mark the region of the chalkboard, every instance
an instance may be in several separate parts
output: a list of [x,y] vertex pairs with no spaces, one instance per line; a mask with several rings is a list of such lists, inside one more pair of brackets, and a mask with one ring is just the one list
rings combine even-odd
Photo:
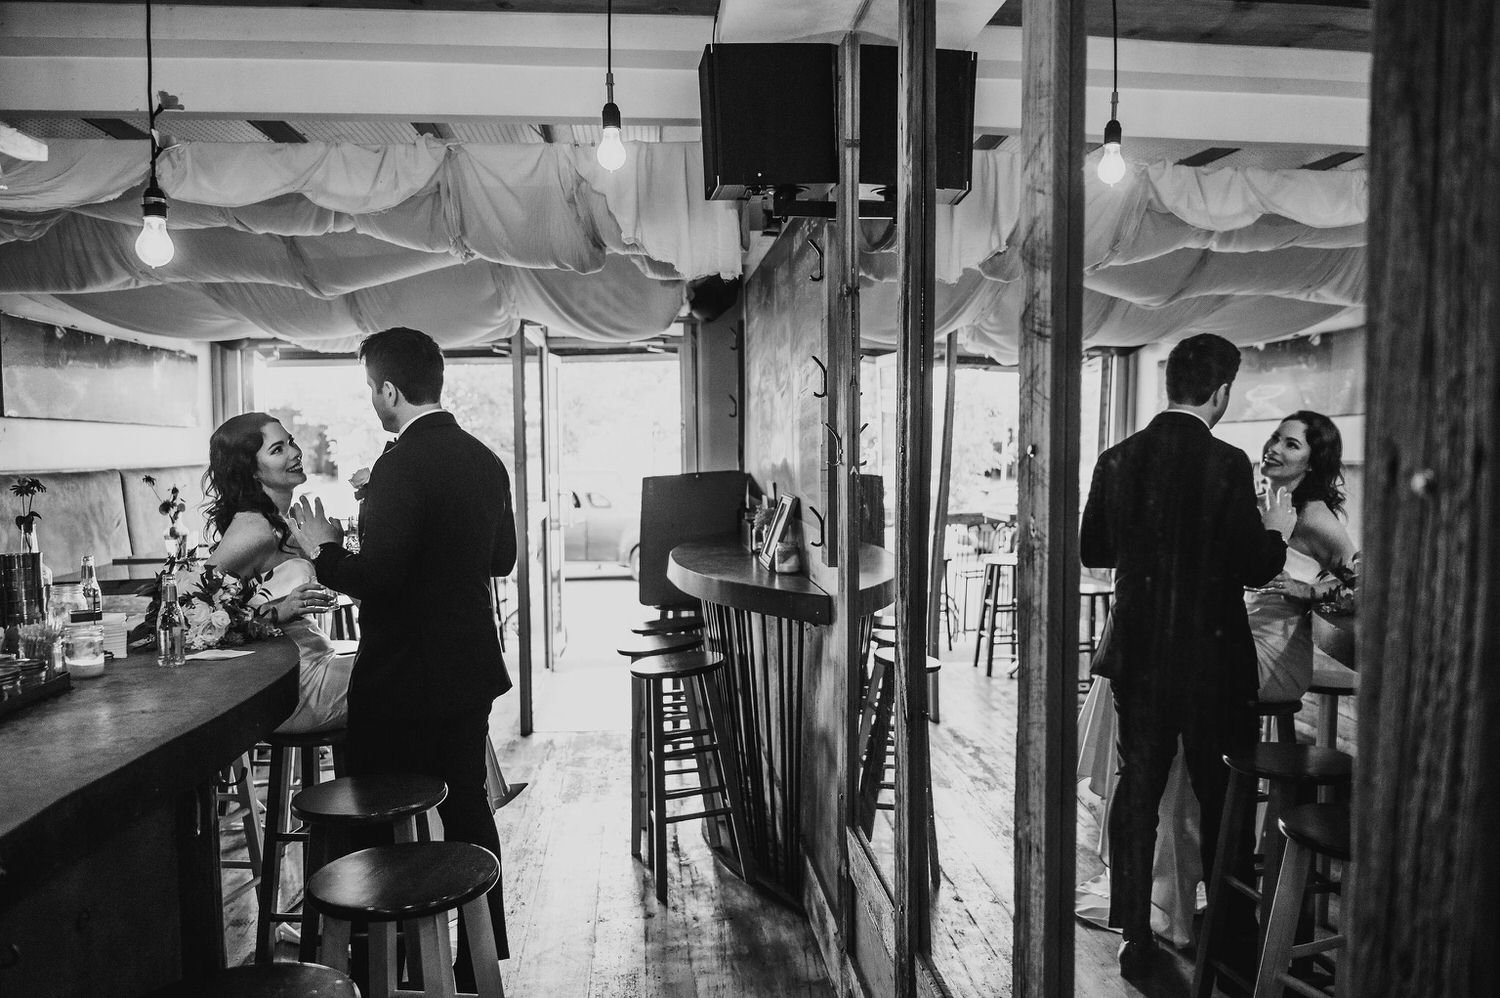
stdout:
[[696,601],[666,579],[668,556],[673,548],[688,541],[718,539],[738,539],[740,512],[745,499],[747,475],[740,471],[721,471],[668,476],[655,476],[642,478],[639,566],[639,602],[647,606],[675,607],[696,605]]
[[191,427],[198,425],[198,358],[194,355],[0,314],[0,411],[7,417]]

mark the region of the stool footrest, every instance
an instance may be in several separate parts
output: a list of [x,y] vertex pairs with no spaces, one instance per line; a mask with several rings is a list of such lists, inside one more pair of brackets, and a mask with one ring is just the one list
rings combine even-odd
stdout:
[[669,824],[701,819],[709,817],[731,814],[729,808],[723,807],[679,815],[666,815],[661,818],[664,824]]
[[668,749],[661,752],[663,760],[699,755],[719,747],[717,742],[708,742],[706,743],[697,743],[694,747],[682,749]]
[[667,791],[663,794],[666,800],[674,800],[692,796],[700,796],[712,793],[723,793],[726,788],[720,784],[704,786],[699,786]]

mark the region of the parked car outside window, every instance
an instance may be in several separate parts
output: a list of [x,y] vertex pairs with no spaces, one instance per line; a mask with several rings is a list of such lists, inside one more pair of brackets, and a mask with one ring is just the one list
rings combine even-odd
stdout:
[[632,577],[639,577],[640,482],[629,483],[621,475],[599,474],[565,476],[563,483],[562,500],[563,512],[564,554],[566,561],[607,562],[629,567]]

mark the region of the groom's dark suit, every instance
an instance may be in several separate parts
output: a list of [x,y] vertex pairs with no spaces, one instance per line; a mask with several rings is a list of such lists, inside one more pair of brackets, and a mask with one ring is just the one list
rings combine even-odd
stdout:
[[1108,637],[1093,670],[1110,678],[1119,716],[1120,777],[1109,817],[1111,856],[1111,925],[1124,929],[1127,938],[1148,941],[1152,865],[1159,803],[1180,734],[1188,770],[1200,806],[1204,871],[1211,871],[1228,773],[1220,756],[1250,746],[1256,739],[1256,715],[1249,705],[1258,687],[1256,657],[1243,602],[1243,587],[1263,585],[1281,571],[1286,547],[1279,533],[1264,529],[1257,506],[1250,463],[1242,451],[1213,437],[1206,424],[1193,413],[1170,411],[1158,414],[1146,428],[1106,451],[1097,463],[1081,526],[1080,549],[1084,565],[1115,569],[1115,603]]
[[[352,555],[336,544],[323,544],[315,563],[320,583],[360,600],[361,638],[349,688],[348,752],[350,773],[419,772],[445,780],[449,795],[439,810],[447,839],[476,843],[500,855],[498,836],[485,791],[485,743],[492,700],[512,686],[502,658],[490,595],[489,578],[508,575],[516,562],[516,542],[508,473],[502,463],[484,444],[460,428],[451,414],[439,410],[416,418],[372,468],[362,511],[360,552]],[[489,896],[500,956],[507,956],[501,893],[498,887]]]

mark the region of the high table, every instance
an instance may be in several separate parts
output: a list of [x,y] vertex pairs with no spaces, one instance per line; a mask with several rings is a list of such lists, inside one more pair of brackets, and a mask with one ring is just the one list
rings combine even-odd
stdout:
[[49,996],[139,995],[179,979],[223,967],[224,952],[218,832],[213,785],[219,771],[284,720],[296,706],[298,654],[292,641],[279,639],[252,646],[252,655],[222,661],[191,661],[177,670],[159,670],[151,653],[113,660],[99,679],[75,679],[72,691],[0,720],[0,995]]
[[[834,598],[805,575],[768,573],[734,538],[681,544],[670,552],[666,577],[682,591],[700,600],[711,647],[723,651],[726,667],[720,670],[734,730],[719,737],[736,752],[746,810],[745,822],[756,883],[793,900],[801,896],[800,822],[805,661],[809,627],[832,623]],[[894,599],[894,557],[884,549],[862,544],[857,605],[867,635],[873,613]]]

